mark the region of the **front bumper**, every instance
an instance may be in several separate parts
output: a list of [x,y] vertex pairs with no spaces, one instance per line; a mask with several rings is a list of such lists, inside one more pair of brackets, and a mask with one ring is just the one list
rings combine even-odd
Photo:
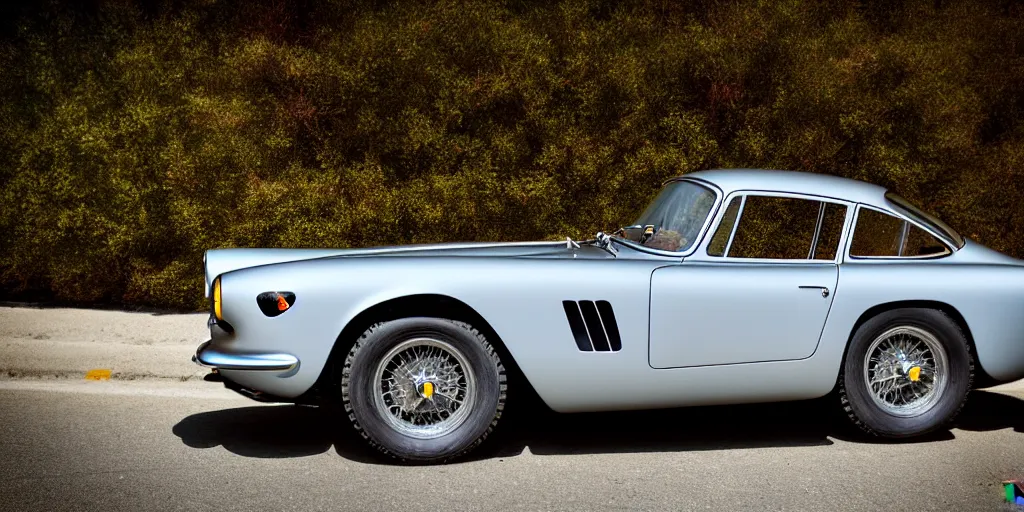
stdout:
[[233,354],[220,351],[211,346],[211,341],[206,341],[200,344],[192,358],[193,362],[204,367],[220,370],[280,371],[288,371],[296,369],[299,364],[299,359],[290,354],[280,353],[265,353]]

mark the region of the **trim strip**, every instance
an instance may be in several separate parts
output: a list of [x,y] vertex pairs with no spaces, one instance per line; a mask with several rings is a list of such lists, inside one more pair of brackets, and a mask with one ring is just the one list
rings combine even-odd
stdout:
[[807,259],[813,260],[816,253],[818,243],[822,227],[826,204],[825,202],[819,202],[819,210],[817,218],[815,230],[812,239],[811,245]]
[[[745,206],[747,196],[745,194],[741,196],[741,201],[737,211],[737,213],[732,225],[727,243],[723,253],[721,257],[728,257],[738,226],[741,221]],[[723,212],[723,216],[722,220],[724,220],[724,210]]]

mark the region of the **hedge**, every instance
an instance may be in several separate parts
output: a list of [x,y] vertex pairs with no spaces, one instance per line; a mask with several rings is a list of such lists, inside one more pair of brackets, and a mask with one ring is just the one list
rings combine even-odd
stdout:
[[85,304],[133,305],[191,309],[202,306],[202,251],[215,247],[346,247],[450,241],[581,238],[631,222],[667,178],[706,168],[750,167],[804,170],[868,180],[894,189],[942,217],[970,238],[1015,256],[1024,256],[1024,189],[1019,178],[1024,158],[1024,5],[1010,1],[646,1],[533,1],[345,2],[212,0],[143,2],[14,2],[0,8],[0,211],[0,298],[41,298]]

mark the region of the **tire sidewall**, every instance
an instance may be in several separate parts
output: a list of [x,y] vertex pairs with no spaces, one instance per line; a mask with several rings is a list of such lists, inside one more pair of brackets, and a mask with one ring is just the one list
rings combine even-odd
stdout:
[[[857,331],[851,343],[844,366],[844,385],[852,412],[865,426],[876,433],[890,437],[906,437],[930,432],[942,427],[958,413],[969,391],[971,383],[971,365],[969,349],[962,333],[957,325],[943,313],[936,310],[905,308],[884,312],[865,322]],[[902,417],[890,414],[875,403],[867,387],[863,369],[864,361],[868,357],[867,350],[875,339],[886,331],[897,326],[913,326],[924,330],[934,335],[945,352],[947,365],[946,388],[940,400],[927,410],[914,416]]]
[[[496,416],[500,399],[500,377],[498,367],[488,351],[472,333],[454,322],[442,319],[421,317],[396,320],[380,325],[360,343],[352,358],[346,397],[351,406],[354,418],[369,438],[387,451],[406,459],[426,461],[456,456],[471,446],[486,433]],[[462,353],[474,374],[476,385],[473,408],[470,414],[456,429],[441,437],[430,439],[415,439],[394,430],[380,414],[375,405],[375,373],[383,357],[399,343],[416,337],[429,337],[449,343]]]

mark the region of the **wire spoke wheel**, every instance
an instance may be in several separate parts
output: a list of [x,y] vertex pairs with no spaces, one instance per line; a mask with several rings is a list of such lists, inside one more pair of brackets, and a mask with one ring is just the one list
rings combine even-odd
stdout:
[[945,350],[937,338],[929,332],[917,327],[904,325],[891,328],[875,338],[869,346],[863,367],[865,384],[868,392],[875,404],[891,415],[903,417],[916,416],[934,407],[941,399],[948,385],[948,363]]
[[373,400],[376,411],[387,424],[401,434],[418,439],[433,439],[449,434],[460,426],[473,411],[476,389],[476,378],[465,356],[450,343],[434,338],[420,337],[401,342],[391,349],[380,361],[375,371]]
[[455,460],[479,446],[495,428],[504,410],[507,393],[505,370],[494,348],[484,335],[470,324],[455,320],[433,317],[407,317],[372,324],[350,348],[340,372],[340,397],[352,426],[372,447],[401,461],[431,463]]

